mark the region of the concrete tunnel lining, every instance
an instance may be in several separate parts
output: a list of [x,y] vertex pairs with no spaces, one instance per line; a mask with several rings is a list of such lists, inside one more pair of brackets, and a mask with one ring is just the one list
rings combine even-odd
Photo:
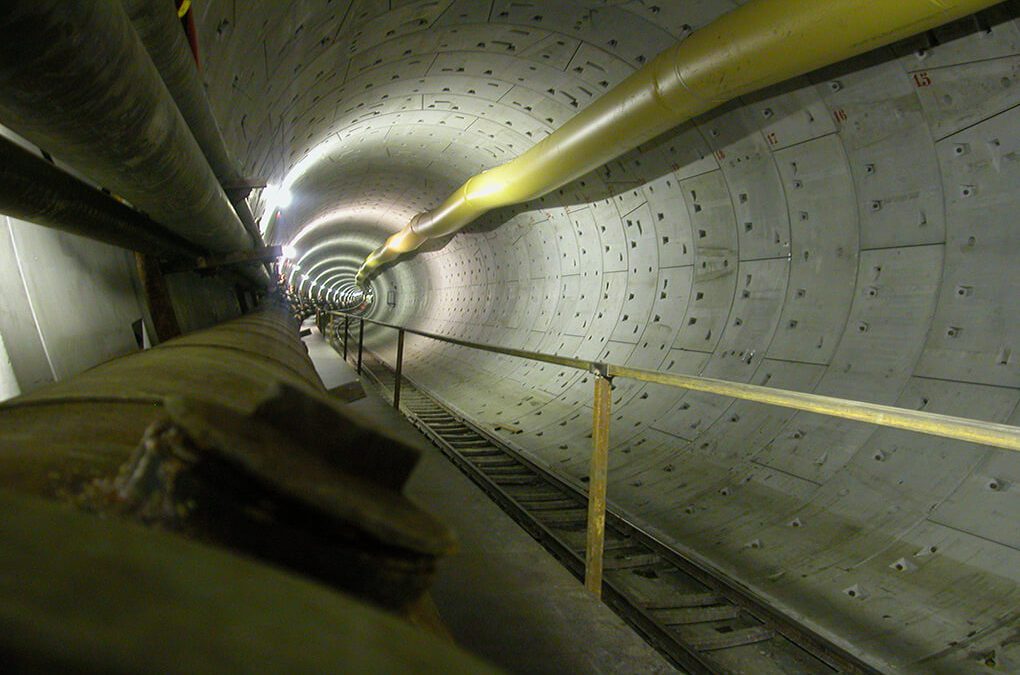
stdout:
[[[1020,42],[1017,2],[1008,2],[973,17],[730,104],[533,203],[495,211],[456,236],[388,269],[375,280],[372,318],[492,344],[1020,424],[1019,326],[1012,301],[1018,293],[1016,208]],[[438,203],[465,178],[521,153],[664,48],[738,4],[726,1],[690,3],[510,2],[502,0],[255,2],[240,11],[224,0],[196,3],[206,87],[228,145],[250,174],[279,185],[302,167],[270,243],[296,243],[303,268],[340,289],[367,254],[413,215]],[[667,543],[701,557],[884,670],[959,668],[992,651],[1004,666],[1020,668],[1016,631],[1020,458],[1006,451],[623,380],[614,383],[609,502]],[[406,375],[577,486],[588,473],[592,379],[584,373],[407,337]],[[396,334],[369,326],[366,346],[390,359]],[[187,313],[202,314],[196,294]]]

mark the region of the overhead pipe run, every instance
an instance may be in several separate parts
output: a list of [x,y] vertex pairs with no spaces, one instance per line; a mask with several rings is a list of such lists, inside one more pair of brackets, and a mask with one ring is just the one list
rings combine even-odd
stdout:
[[24,220],[163,259],[176,259],[193,264],[204,253],[201,249],[155,223],[145,216],[55,166],[37,154],[22,147],[7,138],[0,137],[0,212]]
[[[218,254],[253,248],[251,241],[146,51],[119,2],[66,2],[62,0],[11,0],[0,15],[0,121],[26,139],[53,152],[91,180],[120,195],[157,222],[193,244]],[[264,269],[249,270],[251,280],[262,287],[269,282]]]
[[237,191],[237,187],[246,182],[228,152],[200,79],[195,59],[179,19],[170,2],[158,2],[151,0],[122,0],[122,4],[177,107],[245,228],[249,233],[255,246],[263,246],[264,242],[245,198],[248,191]]
[[997,4],[995,0],[755,0],[713,21],[655,58],[533,147],[511,161],[470,178],[436,209],[419,214],[366,258],[356,277],[359,286],[364,286],[380,267],[419,247],[426,241],[455,233],[492,209],[524,202],[543,196],[671,129],[730,100],[922,32]]

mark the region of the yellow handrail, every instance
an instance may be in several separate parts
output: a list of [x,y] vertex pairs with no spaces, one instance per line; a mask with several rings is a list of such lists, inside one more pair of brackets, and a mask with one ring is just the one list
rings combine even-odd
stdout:
[[491,209],[536,199],[690,119],[732,99],[924,31],[996,4],[999,0],[753,0],[699,30],[667,50],[605,94],[543,140],[513,160],[470,178],[436,209],[419,214],[366,258],[355,279],[362,288],[381,266],[421,246],[425,241],[455,233]]
[[1020,427],[997,423],[808,393],[691,375],[666,373],[509,348],[468,341],[338,312],[330,312],[336,316],[348,316],[352,319],[399,330],[435,340],[490,352],[590,371],[609,378],[620,377],[793,409],[991,446],[1020,452]]

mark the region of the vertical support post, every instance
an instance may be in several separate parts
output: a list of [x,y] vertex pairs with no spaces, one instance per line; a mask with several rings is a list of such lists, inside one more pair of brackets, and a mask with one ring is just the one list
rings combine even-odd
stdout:
[[403,329],[398,329],[398,336],[395,373],[393,407],[399,410],[400,395],[401,389],[402,367],[405,332]]
[[136,267],[155,332],[155,343],[160,343],[181,335],[182,333],[158,258],[135,252]]
[[248,302],[248,297],[244,288],[239,285],[235,285],[235,293],[242,314],[246,314],[251,310]]
[[344,314],[344,328],[343,351],[343,358],[346,364],[348,356],[349,323],[349,315]]
[[360,376],[362,372],[363,346],[364,327],[364,318],[359,319],[359,337],[357,361],[357,374]]
[[595,373],[593,416],[593,447],[588,486],[589,491],[588,498],[587,533],[585,577],[585,588],[600,599],[602,591],[603,563],[608,465],[608,455],[611,399],[611,379],[600,373]]

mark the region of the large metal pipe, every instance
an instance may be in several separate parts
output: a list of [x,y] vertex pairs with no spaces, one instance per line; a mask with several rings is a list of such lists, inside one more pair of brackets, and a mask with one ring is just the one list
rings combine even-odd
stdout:
[[37,499],[0,490],[0,631],[0,660],[6,673],[127,673],[170,672],[199,674],[253,672],[290,673],[413,673],[432,675],[496,673],[494,669],[455,647],[449,639],[439,638],[402,619],[280,569],[162,533],[107,519],[95,518]]
[[328,398],[287,308],[276,305],[210,329],[172,340],[152,349],[111,361],[42,390],[0,404],[0,483],[10,489],[130,517],[267,559],[391,608],[403,608],[418,598],[433,574],[435,558],[453,549],[450,531],[403,497],[401,491],[420,453]]
[[[252,240],[238,219],[119,2],[67,2],[63,0],[11,0],[0,15],[0,121],[40,147],[45,148],[94,181],[121,196],[155,220],[193,244],[217,253],[252,249]],[[269,281],[264,271],[251,274],[260,284]]]
[[297,334],[293,319],[282,309],[267,308],[210,329],[186,335],[155,348],[107,362],[74,377],[0,404],[0,485],[50,498],[80,490],[87,474],[107,473],[129,457],[145,429],[160,413],[166,396],[193,396],[241,410],[253,407],[272,381],[280,381],[314,395],[324,390]]
[[692,34],[654,59],[518,158],[470,178],[438,208],[418,215],[365,259],[356,280],[362,286],[381,266],[421,246],[426,241],[455,233],[489,210],[538,198],[690,119],[735,98],[924,31],[997,4],[996,0],[752,0]]
[[251,236],[255,246],[265,245],[247,201],[236,193],[232,193],[229,188],[243,183],[243,178],[235,162],[230,156],[202,85],[194,58],[172,3],[149,0],[122,0],[122,4],[160,75],[217,179],[226,192],[240,220]]
[[41,157],[6,138],[0,137],[0,212],[34,223],[161,258],[179,258],[193,261],[203,254],[202,250],[175,234],[166,230],[143,215],[55,166]]

